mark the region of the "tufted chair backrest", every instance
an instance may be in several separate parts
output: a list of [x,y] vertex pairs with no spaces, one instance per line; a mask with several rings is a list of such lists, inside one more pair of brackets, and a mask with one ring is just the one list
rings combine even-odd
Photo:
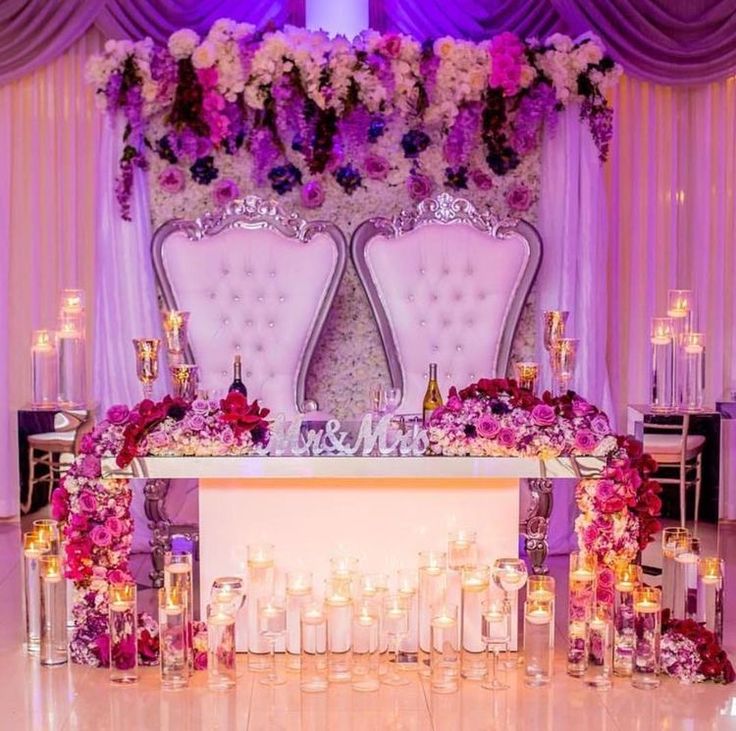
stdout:
[[461,388],[481,377],[505,375],[512,340],[522,308],[541,260],[541,242],[533,226],[517,220],[498,221],[492,214],[478,212],[468,201],[445,194],[426,200],[392,219],[371,219],[360,224],[352,239],[352,256],[378,322],[393,385],[402,388],[401,413],[420,412],[431,362],[438,363],[438,379],[444,395],[452,384]]
[[345,267],[347,246],[339,229],[330,223],[305,221],[294,215],[287,215],[275,203],[252,196],[229,204],[225,209],[192,221],[177,219],[164,224],[153,237],[152,248],[154,267],[165,306],[191,312],[189,323],[190,360],[199,366],[200,385],[210,390],[224,390],[231,384],[233,355],[241,354],[244,381],[250,399],[257,398],[275,414],[292,415],[302,410],[306,373],[315,345]]

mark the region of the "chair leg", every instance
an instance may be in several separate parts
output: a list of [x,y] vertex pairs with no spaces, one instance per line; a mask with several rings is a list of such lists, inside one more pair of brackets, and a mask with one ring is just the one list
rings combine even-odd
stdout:
[[700,500],[702,480],[702,456],[699,452],[696,459],[695,491],[694,516],[694,521],[693,534],[697,536],[698,527],[699,511]]
[[27,494],[26,501],[22,504],[21,509],[22,513],[25,514],[29,512],[32,502],[35,474],[35,468],[34,449],[31,445],[28,452],[29,469],[28,476]]
[[687,477],[686,472],[687,468],[685,464],[681,464],[679,477],[680,479],[679,487],[680,491],[679,497],[680,507],[680,526],[685,529],[686,525],[686,493]]

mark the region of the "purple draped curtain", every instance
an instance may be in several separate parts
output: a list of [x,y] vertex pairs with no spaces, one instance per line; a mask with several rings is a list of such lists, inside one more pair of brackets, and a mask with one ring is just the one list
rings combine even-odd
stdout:
[[286,24],[304,25],[305,1],[300,0],[210,0],[204,3],[200,0],[1,0],[0,5],[0,85],[20,77],[56,58],[84,34],[91,25],[96,25],[107,37],[139,39],[149,36],[159,43],[165,41],[172,32],[187,26],[204,35],[217,18],[228,18],[242,22],[249,22],[262,26],[272,21],[276,26]]
[[448,35],[480,41],[506,29],[524,37],[534,36],[543,38],[553,32],[561,32],[576,36],[590,30],[600,36],[610,52],[630,74],[664,84],[700,84],[724,78],[736,72],[736,0],[606,0],[599,2],[588,0],[462,0],[453,4],[442,0],[370,0],[370,23],[376,30],[403,32],[423,40]]

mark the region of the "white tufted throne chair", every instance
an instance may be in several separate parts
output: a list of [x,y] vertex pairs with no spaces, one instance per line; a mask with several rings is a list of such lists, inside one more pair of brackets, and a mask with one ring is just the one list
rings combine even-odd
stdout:
[[[152,239],[153,264],[162,303],[166,308],[190,311],[188,362],[198,364],[200,387],[209,390],[211,396],[224,394],[232,381],[233,355],[240,354],[243,363],[242,374],[249,400],[257,399],[275,415],[282,414],[289,418],[305,410],[305,377],[317,341],[343,273],[347,257],[347,246],[340,229],[328,222],[307,222],[295,214],[287,214],[274,202],[250,196],[194,220],[176,219],[161,225]],[[133,550],[152,552],[154,568],[150,575],[154,585],[160,585],[163,553],[173,542],[193,541],[196,549],[198,515],[196,481],[150,481],[134,494],[134,512],[137,516]],[[324,414],[311,410],[310,418],[324,418]]]
[[461,388],[485,376],[505,376],[513,336],[527,296],[541,260],[541,243],[535,228],[520,220],[498,220],[493,214],[478,211],[468,201],[443,193],[401,213],[393,219],[377,218],[366,220],[356,229],[352,241],[352,257],[377,320],[393,386],[402,388],[403,399],[398,411],[405,413],[420,413],[427,382],[429,362],[437,362],[440,388],[445,395],[452,384]]

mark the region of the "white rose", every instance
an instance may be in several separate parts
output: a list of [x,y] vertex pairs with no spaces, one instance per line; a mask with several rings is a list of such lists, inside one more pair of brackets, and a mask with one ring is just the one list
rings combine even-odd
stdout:
[[556,33],[548,37],[546,44],[548,45],[552,45],[556,50],[568,53],[573,49],[573,42],[571,38],[563,34]]
[[199,35],[194,31],[186,28],[175,32],[170,37],[168,43],[168,49],[172,56],[177,60],[185,58],[191,55],[199,42]]
[[192,54],[192,63],[194,67],[199,69],[212,67],[216,61],[216,52],[214,44],[210,41],[205,41],[196,48]]

